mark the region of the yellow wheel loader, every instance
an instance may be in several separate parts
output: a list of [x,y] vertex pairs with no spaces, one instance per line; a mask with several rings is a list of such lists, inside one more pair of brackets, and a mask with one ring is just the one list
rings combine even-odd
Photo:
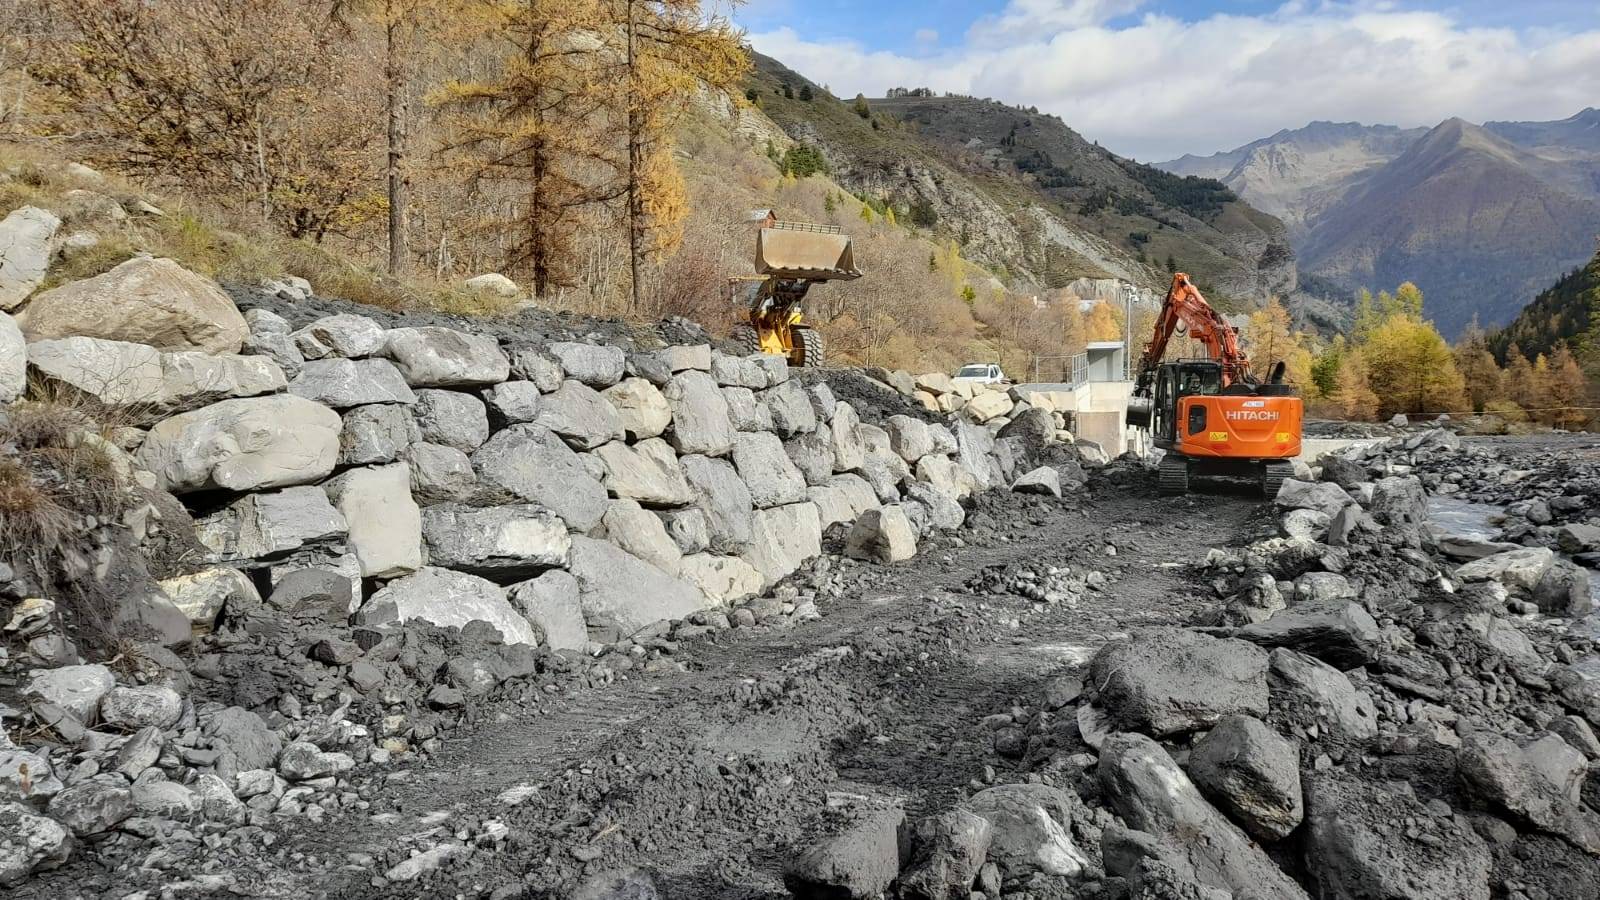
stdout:
[[813,285],[831,280],[853,280],[863,274],[854,265],[851,238],[836,226],[775,221],[758,232],[756,252],[756,275],[729,278],[731,301],[740,307],[740,323],[733,328],[730,336],[748,353],[765,353],[785,356],[794,367],[820,368],[826,363],[823,336],[803,321],[802,300]]

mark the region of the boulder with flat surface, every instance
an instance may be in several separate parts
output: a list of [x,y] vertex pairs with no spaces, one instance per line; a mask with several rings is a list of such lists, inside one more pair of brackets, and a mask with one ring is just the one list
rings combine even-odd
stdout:
[[1244,641],[1222,639],[1181,628],[1153,628],[1136,631],[1129,638],[1106,645],[1091,661],[1091,681],[1099,687],[1098,704],[1109,713],[1118,729],[1144,732],[1158,737],[1210,728],[1226,716],[1236,714],[1264,716],[1268,710],[1267,653]]
[[23,206],[9,212],[0,222],[0,312],[10,311],[19,306],[45,279],[55,247],[61,219],[53,213],[37,207]]
[[228,400],[162,421],[151,430],[135,456],[140,466],[156,476],[158,486],[175,494],[215,488],[236,491],[252,491],[317,482],[332,472],[339,456],[342,420],[331,408],[298,397],[280,396]]
[[0,312],[0,404],[9,404],[23,395],[27,388],[28,349],[25,338],[12,317],[4,312]]
[[381,355],[393,361],[409,386],[463,388],[488,386],[507,380],[510,374],[510,363],[494,338],[435,326],[399,328],[387,331]]
[[624,436],[624,423],[622,417],[603,395],[579,381],[569,379],[556,391],[543,397],[534,421],[538,425],[560,435],[576,449],[591,450]]
[[348,522],[329,501],[326,492],[319,487],[301,486],[274,492],[251,494],[196,522],[196,538],[221,561],[270,560],[304,548],[328,545],[342,540],[349,530]]
[[383,466],[349,470],[326,484],[325,488],[330,500],[347,522],[349,546],[360,563],[363,576],[369,578],[390,578],[417,571],[423,564],[421,513],[410,493],[410,468],[402,462]]
[[669,574],[677,576],[682,553],[659,517],[632,500],[623,499],[611,501],[602,522],[608,540],[622,549]]
[[915,557],[917,547],[917,533],[903,508],[896,503],[861,513],[846,537],[845,554],[856,559],[871,560],[886,564],[904,561]]
[[575,535],[569,570],[577,578],[580,588],[580,603],[587,619],[603,618],[612,622],[625,634],[630,635],[661,620],[680,619],[711,604],[703,592],[607,542]]
[[766,508],[800,502],[806,499],[807,483],[803,475],[790,459],[781,440],[774,434],[767,432],[739,433],[734,440],[732,457],[739,475],[747,486],[753,501],[758,508]]
[[564,566],[567,561],[571,544],[565,523],[555,514],[537,505],[515,504],[486,507],[472,507],[451,503],[432,506],[422,511],[422,531],[430,564],[470,573],[497,580],[525,579],[542,570]]
[[170,259],[135,257],[98,276],[66,284],[34,296],[17,318],[19,325],[30,340],[83,336],[145,344],[164,351],[197,350],[213,353],[238,354],[250,330],[229,296],[213,280],[189,271]]
[[1345,506],[1355,502],[1343,488],[1331,482],[1312,482],[1288,479],[1281,483],[1278,495],[1274,499],[1274,504],[1282,510],[1308,509],[1323,513],[1331,518]]
[[658,437],[666,431],[672,420],[672,410],[665,397],[655,385],[643,378],[628,378],[602,391],[602,395],[618,413],[627,439],[635,442]]
[[607,499],[605,488],[588,470],[575,452],[553,432],[535,425],[518,425],[499,432],[473,454],[472,463],[481,483],[522,501],[540,505],[556,513],[574,530],[584,533],[598,524],[605,511]]
[[988,788],[975,794],[967,804],[967,810],[990,824],[989,857],[1008,878],[1024,878],[1035,873],[1069,877],[1079,875],[1090,860],[1072,837],[1071,816],[1074,799],[1058,788],[1041,784],[1008,784]]
[[725,456],[732,449],[735,433],[729,414],[728,404],[714,378],[707,373],[691,370],[676,374],[662,392],[672,410],[672,424],[666,435],[669,442],[681,455]]
[[807,501],[788,505],[758,510],[754,513],[751,544],[739,555],[762,574],[769,586],[797,571],[801,566],[821,554],[821,522],[816,507]]
[[573,342],[557,342],[549,345],[545,350],[559,362],[568,377],[596,389],[605,389],[618,383],[624,375],[626,360],[624,351],[619,347]]
[[443,627],[461,628],[475,620],[494,626],[506,644],[538,644],[538,634],[529,622],[507,601],[505,589],[477,576],[436,567],[425,567],[417,572],[392,581],[366,601],[357,614],[357,622],[364,625],[383,626],[418,619]]
[[434,444],[452,447],[466,453],[471,453],[488,441],[491,431],[486,406],[478,397],[459,391],[436,389],[416,390],[416,402],[412,409],[415,416],[421,440]]
[[1270,842],[1284,838],[1298,826],[1304,815],[1297,746],[1254,717],[1239,715],[1226,717],[1195,744],[1185,768],[1198,789],[1259,841]]
[[691,455],[680,458],[682,466],[695,497],[694,505],[707,516],[711,549],[727,553],[738,553],[753,540],[754,501],[748,488],[732,464],[724,460]]
[[1564,839],[1592,855],[1600,856],[1600,816],[1583,805],[1581,792],[1588,770],[1586,757],[1559,736],[1547,733],[1524,746],[1493,732],[1481,731],[1466,736],[1457,762],[1463,782],[1481,798],[1526,825]]
[[1374,702],[1367,692],[1356,687],[1344,673],[1313,657],[1285,648],[1272,650],[1269,659],[1268,682],[1271,700],[1272,720],[1303,729],[1313,729],[1352,740],[1363,740],[1376,736],[1378,716]]
[[1305,600],[1275,613],[1264,621],[1247,624],[1236,633],[1239,638],[1267,648],[1285,647],[1311,655],[1346,670],[1374,661],[1382,648],[1382,633],[1373,617],[1360,604],[1345,598],[1333,597],[1327,599]]
[[883,896],[899,872],[899,829],[905,816],[898,807],[861,812],[841,830],[815,843],[787,867],[784,876],[785,885],[795,900],[869,900]]
[[587,646],[588,638],[580,597],[580,585],[571,573],[561,569],[546,571],[537,577],[517,584],[508,589],[508,597],[513,606],[544,634],[546,643],[552,650],[582,650]]
[[696,498],[676,454],[665,441],[655,437],[630,446],[620,441],[613,441],[598,448],[594,453],[605,466],[603,484],[611,496],[656,508],[668,508],[688,505]]

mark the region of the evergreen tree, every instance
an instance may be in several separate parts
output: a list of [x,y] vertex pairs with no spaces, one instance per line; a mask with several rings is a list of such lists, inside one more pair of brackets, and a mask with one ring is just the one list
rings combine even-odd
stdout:
[[811,85],[807,84],[802,86],[799,92],[799,99],[806,102],[813,101],[814,97]]
[[852,105],[853,111],[860,117],[864,119],[871,119],[871,110],[867,100],[863,94],[858,93]]

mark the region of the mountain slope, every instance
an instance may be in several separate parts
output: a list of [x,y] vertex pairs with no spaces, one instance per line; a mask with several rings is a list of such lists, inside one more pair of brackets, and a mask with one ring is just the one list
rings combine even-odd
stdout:
[[[777,61],[758,55],[749,93],[792,139],[817,147],[828,160],[834,178],[859,195],[889,202],[902,211],[917,210],[921,223],[962,241],[970,255],[1024,284],[1056,288],[1078,278],[1119,277],[1156,291],[1165,290],[1167,257],[1190,271],[1221,298],[1251,307],[1273,294],[1289,296],[1297,287],[1297,272],[1284,225],[1246,204],[1213,180],[1183,178],[1115,156],[1071,131],[1059,119],[989,101],[958,97],[900,97],[869,100],[867,117]],[[809,88],[812,100],[802,100],[802,88]]]
[[1600,154],[1600,109],[1590,107],[1564,120],[1548,122],[1485,122],[1483,128],[1523,147],[1573,149]]
[[1572,342],[1574,338],[1585,333],[1591,326],[1592,318],[1600,307],[1600,252],[1597,252],[1587,265],[1571,272],[1542,292],[1518,314],[1510,324],[1490,336],[1490,346],[1498,358],[1504,359],[1507,349],[1513,342],[1530,358],[1540,354],[1548,354],[1558,341]]
[[1600,200],[1572,193],[1539,176],[1546,162],[1477,126],[1453,118],[1436,127],[1403,154],[1371,175],[1319,219],[1300,245],[1306,265],[1321,276],[1349,285],[1393,285],[1406,280],[1417,282],[1428,298],[1427,311],[1446,335],[1456,335],[1476,314],[1486,326],[1505,322],[1550,279],[1551,275],[1586,261],[1600,220]]

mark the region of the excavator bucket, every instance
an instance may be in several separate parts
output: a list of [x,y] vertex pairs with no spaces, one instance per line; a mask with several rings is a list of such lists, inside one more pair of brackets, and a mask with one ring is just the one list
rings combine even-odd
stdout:
[[757,243],[756,273],[779,278],[815,281],[848,280],[860,277],[862,273],[855,267],[851,238],[836,226],[780,222],[760,230]]

